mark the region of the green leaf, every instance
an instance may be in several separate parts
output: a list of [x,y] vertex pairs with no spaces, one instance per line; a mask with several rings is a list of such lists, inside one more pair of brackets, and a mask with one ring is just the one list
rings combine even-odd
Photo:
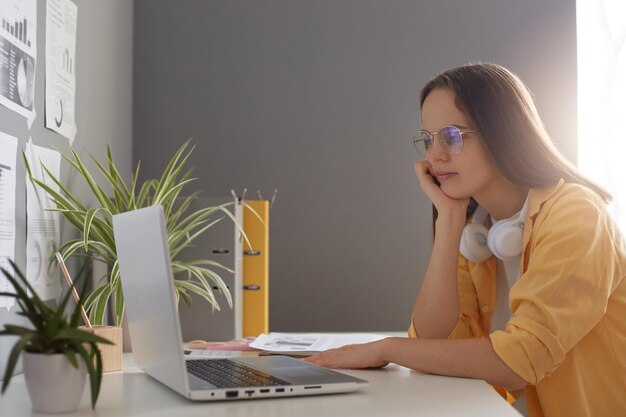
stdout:
[[4,330],[0,332],[0,334],[10,335],[14,335],[22,337],[25,337],[30,335],[37,334],[36,333],[33,329],[24,327],[22,326],[7,324],[4,325],[5,329]]
[[176,285],[182,287],[199,295],[211,304],[214,309],[219,310],[219,306],[211,292],[208,292],[199,286],[195,283],[188,281],[184,281],[178,280]]
[[29,343],[30,339],[26,337],[18,340],[11,350],[7,363],[5,373],[3,379],[2,389],[1,392],[4,393],[10,381],[18,359],[20,354],[24,350],[25,346]]
[[114,343],[107,339],[90,332],[86,330],[82,330],[77,328],[64,328],[57,333],[54,340],[58,340],[73,341],[80,343],[96,343],[107,344],[111,345]]
[[110,147],[107,145],[107,158],[109,166],[109,171],[96,159],[92,155],[92,159],[95,163],[99,170],[105,177],[108,181],[112,188],[114,192],[121,197],[121,202],[127,201],[130,195],[128,189],[123,181],[119,175],[111,157],[110,151]]
[[79,365],[76,354],[76,352],[72,349],[65,347],[62,349],[64,354],[72,365],[73,367],[78,369]]
[[81,204],[60,182],[57,178],[48,171],[48,175],[53,182],[67,195],[69,196],[70,200],[66,199],[63,195],[57,192],[54,188],[50,187],[45,183],[34,178],[28,159],[23,151],[22,155],[30,181],[35,185],[39,186],[45,190],[56,200],[57,198],[61,201],[65,202],[67,207],[76,207],[84,210],[85,208]]
[[[101,353],[95,344],[90,344],[90,351],[87,351],[82,344],[77,344],[76,348],[87,367],[90,379],[91,399],[92,408],[94,410],[99,394],[102,376],[102,366]],[[94,366],[94,355],[96,359],[96,363]]]
[[199,266],[203,265],[210,266],[222,269],[230,273],[234,274],[235,272],[234,270],[224,266],[221,264],[215,261],[209,260],[196,260],[192,261],[185,261],[185,264],[193,266]]
[[[13,275],[3,268],[0,268],[2,272],[14,288],[17,295],[16,299],[23,304],[24,311],[45,313],[50,311],[50,309],[38,296],[34,289],[13,261],[9,259],[10,264],[19,279],[33,295],[32,298],[28,296],[26,291],[14,277]],[[42,324],[38,321],[31,321],[34,326],[40,330]]]
[[122,321],[124,313],[124,308],[125,304],[122,290],[122,286],[118,284],[116,287],[115,298],[115,310],[116,324],[119,328],[122,324]]
[[84,238],[83,242],[85,251],[88,252],[89,239],[92,223],[95,216],[101,211],[107,211],[101,207],[97,208],[93,208],[88,210],[84,221],[83,234]]
[[92,322],[95,324],[104,324],[106,310],[110,296],[114,288],[110,285],[105,285],[105,287],[92,308],[93,308],[93,315]]
[[[84,305],[85,309],[89,310],[100,296],[108,289],[109,285],[110,284],[106,283],[101,285],[92,291],[84,301]],[[89,317],[92,318],[94,317]]]

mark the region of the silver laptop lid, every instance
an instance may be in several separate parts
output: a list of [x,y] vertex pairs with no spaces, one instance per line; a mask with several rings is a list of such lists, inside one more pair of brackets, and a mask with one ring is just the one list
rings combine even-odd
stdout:
[[141,370],[187,397],[189,388],[182,347],[182,339],[174,288],[166,228],[164,220],[163,209],[159,204],[113,216],[114,233],[123,291],[126,302],[126,312],[131,338],[134,361]]

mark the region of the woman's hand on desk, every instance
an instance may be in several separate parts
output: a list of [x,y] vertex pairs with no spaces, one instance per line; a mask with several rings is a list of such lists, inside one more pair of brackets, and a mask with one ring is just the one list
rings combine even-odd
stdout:
[[377,368],[386,366],[390,363],[381,359],[379,353],[381,350],[383,340],[369,343],[348,345],[340,348],[328,350],[309,357],[304,359],[304,361],[317,365],[329,368],[343,368],[347,369],[370,368]]

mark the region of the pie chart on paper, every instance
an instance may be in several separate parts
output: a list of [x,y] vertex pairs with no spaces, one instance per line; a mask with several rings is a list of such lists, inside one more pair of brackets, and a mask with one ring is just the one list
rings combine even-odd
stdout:
[[32,261],[33,267],[33,271],[37,271],[37,275],[34,278],[36,283],[41,278],[43,270],[43,258],[44,254],[42,253],[42,249],[40,245],[39,241],[35,240],[34,243],[34,254]]
[[17,82],[18,96],[23,107],[31,109],[34,99],[34,66],[32,60],[27,56],[23,56],[20,60],[18,65],[16,78]]

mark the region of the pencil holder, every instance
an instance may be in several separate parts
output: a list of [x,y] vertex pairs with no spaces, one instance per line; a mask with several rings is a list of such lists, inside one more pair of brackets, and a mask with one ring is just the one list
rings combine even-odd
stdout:
[[90,328],[86,326],[80,326],[81,330],[88,331],[109,340],[114,343],[113,345],[103,344],[97,344],[102,356],[103,372],[118,371],[122,369],[122,346],[123,336],[122,327],[99,325],[95,325]]

